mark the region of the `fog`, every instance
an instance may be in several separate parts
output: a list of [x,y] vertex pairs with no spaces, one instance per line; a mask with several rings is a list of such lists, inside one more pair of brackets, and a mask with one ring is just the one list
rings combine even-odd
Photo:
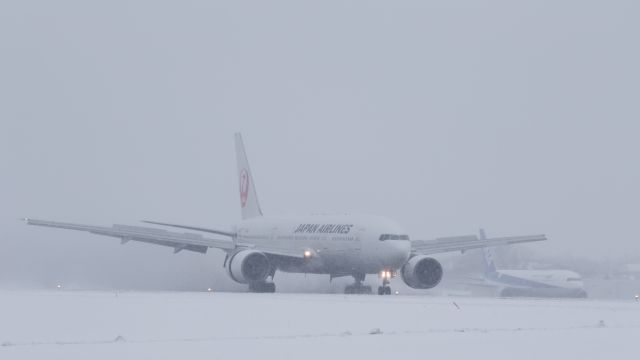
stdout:
[[[550,241],[523,246],[539,254],[597,259],[619,258],[638,253],[638,229],[640,128],[639,3],[631,1],[436,1],[212,2],[108,1],[6,1],[0,2],[0,286],[49,286],[60,282],[85,286],[163,289],[206,288],[245,289],[229,280],[222,268],[223,254],[215,249],[204,255],[141,244],[120,245],[118,240],[77,232],[26,226],[17,219],[26,217],[101,225],[134,224],[145,219],[229,229],[240,217],[232,133],[242,131],[263,211],[268,215],[343,212],[382,214],[399,221],[414,239],[471,234],[482,226],[495,236],[546,233]],[[327,284],[327,277],[310,277],[314,282]]]

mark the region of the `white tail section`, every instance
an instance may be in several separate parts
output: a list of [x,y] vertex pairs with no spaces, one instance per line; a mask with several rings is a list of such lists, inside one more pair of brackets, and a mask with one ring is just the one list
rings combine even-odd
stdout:
[[[494,260],[494,254],[493,249],[489,247],[484,247],[483,250],[484,259],[485,265],[485,273],[493,273],[497,271],[496,266]],[[480,229],[479,234],[479,239],[482,240],[486,240],[486,235],[484,229]]]
[[260,208],[251,171],[248,162],[243,143],[241,134],[236,132],[235,137],[236,154],[238,170],[239,184],[239,189],[241,209],[242,219],[262,216],[262,212]]

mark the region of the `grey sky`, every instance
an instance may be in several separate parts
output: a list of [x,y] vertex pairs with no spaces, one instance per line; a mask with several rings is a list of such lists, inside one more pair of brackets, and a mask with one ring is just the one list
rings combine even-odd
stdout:
[[227,228],[239,219],[232,132],[243,132],[262,207],[267,214],[343,211],[384,214],[401,222],[413,238],[468,234],[483,226],[493,235],[547,233],[551,241],[530,246],[537,251],[595,257],[615,257],[639,251],[637,220],[640,191],[638,187],[640,69],[638,3],[633,1],[391,1],[256,2],[160,1],[3,1],[0,5],[0,234],[3,247],[0,269],[6,278],[31,269],[79,272],[118,265],[121,271],[196,273],[202,269],[221,277],[220,254],[172,256],[169,249],[140,245],[120,247],[117,241],[84,234],[27,227],[15,219],[24,216],[94,224],[129,223],[149,219]]

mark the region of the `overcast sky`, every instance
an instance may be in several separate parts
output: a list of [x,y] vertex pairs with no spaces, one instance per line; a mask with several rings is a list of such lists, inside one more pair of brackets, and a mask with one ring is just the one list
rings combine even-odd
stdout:
[[142,244],[120,246],[117,240],[68,231],[24,226],[17,218],[28,217],[104,225],[149,219],[229,229],[240,217],[232,133],[242,131],[263,211],[268,215],[322,212],[362,212],[389,216],[404,225],[413,239],[474,233],[482,225],[491,236],[547,233],[549,242],[526,245],[538,252],[592,257],[619,257],[640,251],[639,211],[640,95],[639,3],[635,1],[275,1],[178,1],[4,1],[0,2],[0,271],[5,282],[30,273],[54,282],[68,274],[92,273],[95,278],[126,275],[160,283],[173,275],[179,282],[197,275],[225,282],[220,253],[171,255],[171,250]]

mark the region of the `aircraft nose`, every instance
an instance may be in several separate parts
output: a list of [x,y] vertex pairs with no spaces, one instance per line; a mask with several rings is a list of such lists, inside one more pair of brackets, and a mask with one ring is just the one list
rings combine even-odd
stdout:
[[388,249],[390,257],[393,259],[393,266],[397,268],[405,264],[409,257],[411,249],[411,245],[410,241],[404,240],[391,240],[387,241]]

